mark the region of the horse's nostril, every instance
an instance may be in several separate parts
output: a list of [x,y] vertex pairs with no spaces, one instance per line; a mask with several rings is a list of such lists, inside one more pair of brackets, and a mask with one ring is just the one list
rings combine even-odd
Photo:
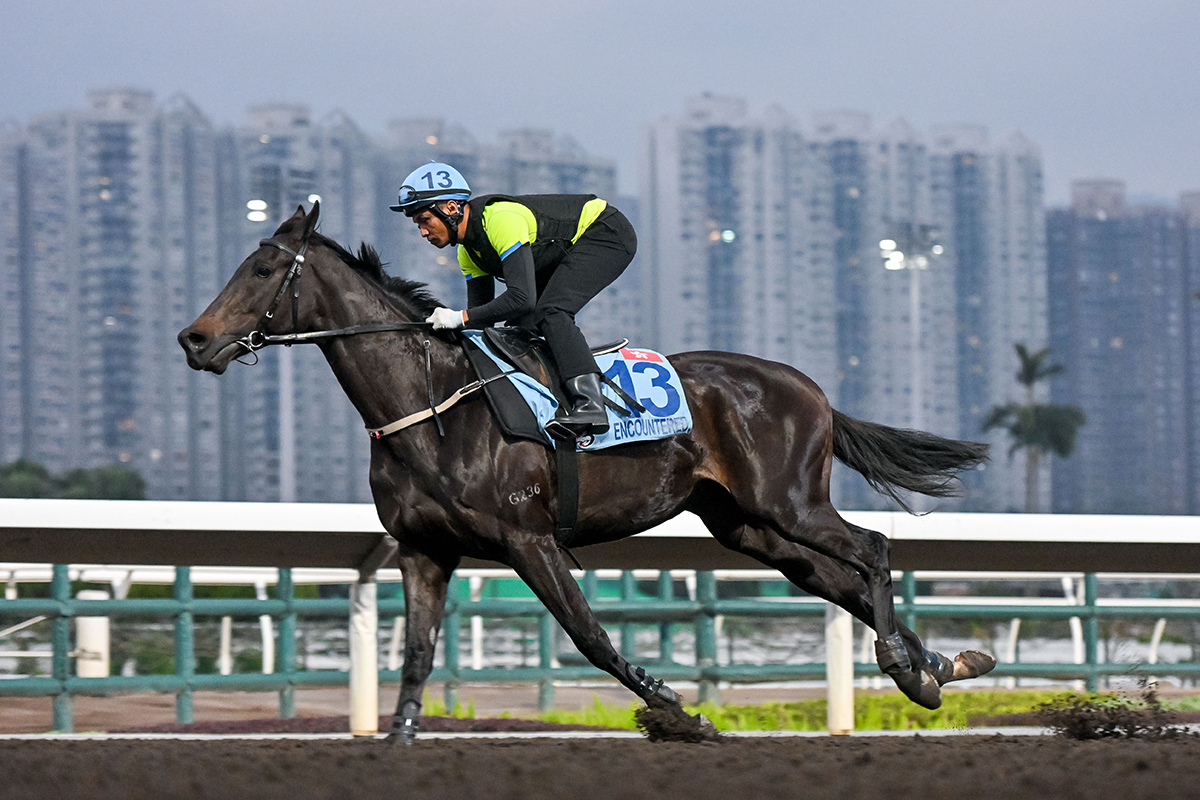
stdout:
[[208,343],[208,338],[205,334],[195,330],[189,330],[182,333],[180,338],[185,347],[195,351],[203,348]]

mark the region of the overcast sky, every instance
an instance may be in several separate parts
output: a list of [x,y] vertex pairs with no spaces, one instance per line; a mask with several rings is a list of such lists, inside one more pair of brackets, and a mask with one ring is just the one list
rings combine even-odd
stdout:
[[994,137],[1018,129],[1043,149],[1049,204],[1065,202],[1071,179],[1102,176],[1126,179],[1131,194],[1171,198],[1200,186],[1200,4],[1191,0],[775,0],[656,2],[652,0],[450,0],[416,3],[405,0],[194,0],[188,3],[142,0],[0,0],[1,52],[0,115],[26,122],[37,113],[83,106],[88,89],[127,85],[151,90],[161,99],[182,91],[218,124],[242,122],[247,105],[280,101],[306,103],[319,116],[340,107],[369,132],[381,131],[389,118],[437,116],[462,123],[484,142],[505,128],[544,127],[575,136],[588,151],[617,160],[624,191],[635,191],[638,136],[643,123],[662,114],[680,114],[684,98],[707,91],[745,97],[755,110],[776,102],[806,127],[814,110],[857,109],[871,113],[878,127],[900,115],[923,131],[933,124],[965,122],[986,125]]

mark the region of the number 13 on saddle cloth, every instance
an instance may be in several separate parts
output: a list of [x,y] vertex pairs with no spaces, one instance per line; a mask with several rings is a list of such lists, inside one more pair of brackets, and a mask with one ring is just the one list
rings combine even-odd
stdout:
[[[628,347],[595,357],[602,374],[644,407],[645,411],[628,407],[622,398],[608,385],[603,386],[604,395],[616,406],[628,412],[625,416],[609,406],[607,412],[610,428],[602,435],[581,437],[576,441],[578,451],[593,451],[628,443],[661,439],[677,434],[692,431],[692,417],[678,374],[665,356],[653,351]],[[518,391],[533,413],[547,443],[553,445],[555,440],[545,431],[545,424],[553,418],[558,408],[558,403],[549,388],[521,372],[513,372],[506,377]],[[504,371],[512,370],[510,366],[492,351],[478,330],[461,331]]]

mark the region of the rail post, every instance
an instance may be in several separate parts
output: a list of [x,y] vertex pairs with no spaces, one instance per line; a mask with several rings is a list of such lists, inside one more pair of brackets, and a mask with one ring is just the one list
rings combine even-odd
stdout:
[[904,625],[915,632],[917,623],[916,602],[917,590],[915,572],[909,571],[901,574],[901,587],[904,606],[903,619]]
[[711,672],[717,665],[716,607],[717,597],[716,580],[713,572],[705,571],[696,573],[696,596],[701,609],[695,621],[696,655],[696,665],[699,672],[698,702],[720,703],[719,684],[710,677],[706,677],[706,672]]
[[294,604],[295,598],[295,587],[291,568],[280,568],[277,581],[277,591],[279,599],[283,601],[285,609],[279,620],[278,631],[278,650],[280,667],[287,684],[279,691],[280,718],[285,719],[295,718],[295,694],[294,677],[296,666],[296,645],[297,615]]
[[353,736],[372,736],[379,731],[378,696],[377,585],[374,571],[361,571],[357,582],[350,586],[350,670],[349,674],[350,714],[350,729]]
[[52,730],[69,733],[73,731],[73,700],[67,685],[70,674],[70,586],[69,567],[64,564],[57,564],[52,567],[51,595],[58,606],[57,615],[53,618],[51,635],[52,641],[52,676],[58,684],[58,692],[54,695],[52,703]]
[[349,724],[353,736],[372,736],[379,731],[379,697],[378,592],[376,572],[387,563],[393,562],[398,548],[397,540],[385,535],[359,566],[358,581],[351,586],[349,630],[350,634],[350,669],[348,678],[350,699]]
[[[631,662],[636,661],[635,645],[636,625],[632,622],[624,621],[620,623],[620,648],[624,657]],[[637,591],[634,573],[630,570],[623,570],[620,574],[619,586],[620,598],[623,602],[629,603],[637,600]]]
[[538,704],[539,712],[546,712],[554,709],[555,699],[555,686],[552,672],[554,657],[554,630],[555,620],[549,612],[543,609],[538,619],[539,631],[539,665],[542,675],[538,683]]
[[1084,576],[1084,600],[1086,611],[1086,616],[1084,622],[1084,637],[1085,659],[1087,667],[1087,691],[1093,693],[1098,691],[1099,685],[1098,654],[1099,622],[1097,606],[1099,590],[1098,580],[1096,574],[1087,572]]
[[853,621],[850,613],[831,603],[827,603],[825,617],[826,671],[827,683],[827,723],[830,735],[848,735],[854,731],[854,694]]
[[[673,633],[673,624],[668,621],[659,624],[659,658],[662,663],[667,664],[674,662]],[[674,586],[673,579],[669,570],[662,570],[659,574],[657,584],[658,600],[668,603],[674,599]]]
[[[96,678],[110,677],[110,619],[105,616],[75,616],[76,644],[76,673],[77,677]],[[76,595],[77,600],[109,600],[111,595],[105,590],[81,590]]]
[[175,647],[175,671],[177,676],[182,679],[183,685],[176,694],[176,720],[178,724],[191,724],[194,720],[193,693],[193,682],[195,674],[194,639],[194,621],[192,608],[193,590],[190,567],[176,567],[173,588],[173,599],[181,605],[175,617],[174,629]]
[[455,576],[449,580],[446,604],[446,615],[444,621],[444,657],[445,667],[450,676],[446,681],[443,688],[443,697],[447,716],[452,716],[458,704],[458,685],[460,677],[459,648],[459,639],[461,628],[461,604],[462,578]]

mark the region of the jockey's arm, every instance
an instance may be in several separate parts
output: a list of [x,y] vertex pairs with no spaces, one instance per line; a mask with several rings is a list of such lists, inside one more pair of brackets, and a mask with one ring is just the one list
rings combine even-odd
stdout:
[[469,276],[466,281],[467,297],[467,309],[479,307],[493,300],[495,296],[495,281],[493,277],[487,274],[476,276]]
[[[467,327],[476,328],[521,316],[534,308],[536,297],[535,271],[532,250],[528,244],[522,244],[506,256],[501,263],[506,290],[498,296],[479,305],[475,304],[476,296],[481,298],[494,293],[494,282],[489,276],[474,277],[467,281],[468,296]],[[487,284],[475,289],[471,285],[476,283]]]

